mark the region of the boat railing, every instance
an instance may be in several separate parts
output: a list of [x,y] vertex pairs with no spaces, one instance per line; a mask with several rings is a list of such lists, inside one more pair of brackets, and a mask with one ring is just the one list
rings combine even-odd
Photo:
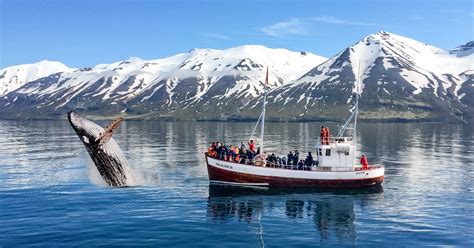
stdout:
[[360,166],[352,167],[323,167],[321,166],[317,168],[317,170],[322,171],[342,172],[347,171],[364,171],[381,168],[383,166],[379,165],[371,165],[367,168],[364,168]]
[[216,159],[228,162],[234,163],[245,164],[245,165],[261,167],[282,169],[293,170],[317,171],[339,172],[350,171],[361,171],[374,169],[381,168],[381,165],[371,165],[367,168],[363,169],[361,165],[358,165],[354,167],[327,167],[319,166],[317,159],[311,164],[299,164],[295,165],[282,162],[275,163],[271,161],[265,160],[266,161],[244,158],[239,161],[229,160],[231,161],[218,157],[213,157]]
[[353,141],[353,137],[329,137],[327,138],[317,137],[317,144],[330,144],[343,143],[352,142]]
[[[369,170],[376,169],[383,167],[382,165],[371,165],[367,168],[363,168],[362,166],[350,167],[327,167],[319,166],[316,161],[311,165],[289,165],[275,164],[268,161],[264,167],[271,168],[287,169],[292,170],[301,170],[318,171],[339,172],[361,171],[365,171]],[[247,164],[253,166],[259,166],[252,163],[251,164]]]
[[[272,168],[284,169],[293,170],[313,170],[313,168],[317,167],[317,161],[316,161],[312,164],[306,164],[308,163],[302,164],[298,164],[296,165],[284,163],[276,163],[268,161],[267,160],[264,164],[265,166],[263,167]],[[256,164],[255,161],[249,161],[251,162],[247,165],[258,166],[260,166]]]
[[302,164],[293,165],[282,161],[286,161],[287,160],[282,160],[279,162],[274,163],[274,162],[267,160],[260,160],[244,158],[240,158],[239,161],[236,161],[235,158],[229,159],[225,159],[226,156],[222,154],[221,155],[217,154],[217,156],[212,158],[228,162],[243,164],[253,166],[255,166],[273,168],[287,169],[298,170],[311,170],[312,167],[317,167],[319,162],[315,160],[312,164],[308,164],[306,163],[302,165]]

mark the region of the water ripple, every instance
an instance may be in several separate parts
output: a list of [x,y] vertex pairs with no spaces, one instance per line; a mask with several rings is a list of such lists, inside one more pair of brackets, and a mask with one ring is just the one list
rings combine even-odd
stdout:
[[[360,124],[358,149],[369,156],[369,163],[380,163],[386,165],[386,178],[381,191],[369,192],[283,192],[268,190],[242,190],[234,191],[209,188],[203,154],[210,141],[234,142],[248,139],[249,132],[253,127],[253,123],[222,123],[124,122],[115,136],[134,170],[139,171],[148,176],[141,186],[121,189],[108,188],[94,181],[91,161],[79,140],[65,121],[36,121],[28,122],[0,121],[0,247],[124,246],[223,247],[290,247],[343,245],[348,246],[474,246],[472,239],[474,222],[473,212],[474,144],[472,127],[463,125],[419,124]],[[303,152],[313,149],[312,137],[317,137],[321,123],[268,123],[267,151],[284,153],[295,148]]]

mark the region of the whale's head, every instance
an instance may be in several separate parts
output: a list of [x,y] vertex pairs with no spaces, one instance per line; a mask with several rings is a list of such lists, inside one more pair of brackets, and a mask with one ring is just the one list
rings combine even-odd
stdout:
[[95,141],[97,141],[104,129],[98,125],[93,122],[82,117],[74,111],[70,111],[68,114],[68,119],[72,127],[76,133],[86,146],[97,146],[99,143]]

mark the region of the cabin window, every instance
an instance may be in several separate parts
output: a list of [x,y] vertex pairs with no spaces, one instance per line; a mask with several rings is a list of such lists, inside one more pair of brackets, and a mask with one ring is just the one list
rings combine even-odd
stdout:
[[345,154],[344,152],[345,156],[349,156],[349,152],[345,152]]
[[322,156],[322,149],[318,149],[319,156]]
[[326,156],[331,156],[331,149],[326,149]]

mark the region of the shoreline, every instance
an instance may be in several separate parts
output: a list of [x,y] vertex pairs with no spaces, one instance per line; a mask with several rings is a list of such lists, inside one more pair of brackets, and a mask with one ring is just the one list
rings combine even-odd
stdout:
[[[127,121],[131,121],[136,122],[141,121],[150,122],[154,121],[167,122],[218,122],[229,123],[234,122],[249,123],[253,123],[257,121],[257,118],[239,118],[217,119],[203,119],[181,118],[165,117],[153,118],[136,116],[116,115],[108,115],[100,116],[83,114],[92,120],[110,120],[118,117],[122,117]],[[381,119],[366,119],[360,118],[359,123],[394,123],[398,124],[409,123],[438,124],[459,124],[470,125],[470,123],[437,120],[433,119],[405,119],[401,118]],[[268,118],[265,122],[278,123],[322,123],[320,122],[329,123],[343,123],[343,121],[339,121],[334,119],[322,118],[283,120]],[[65,116],[56,118],[52,117],[5,117],[0,116],[0,121],[48,121],[67,120],[66,114]]]

